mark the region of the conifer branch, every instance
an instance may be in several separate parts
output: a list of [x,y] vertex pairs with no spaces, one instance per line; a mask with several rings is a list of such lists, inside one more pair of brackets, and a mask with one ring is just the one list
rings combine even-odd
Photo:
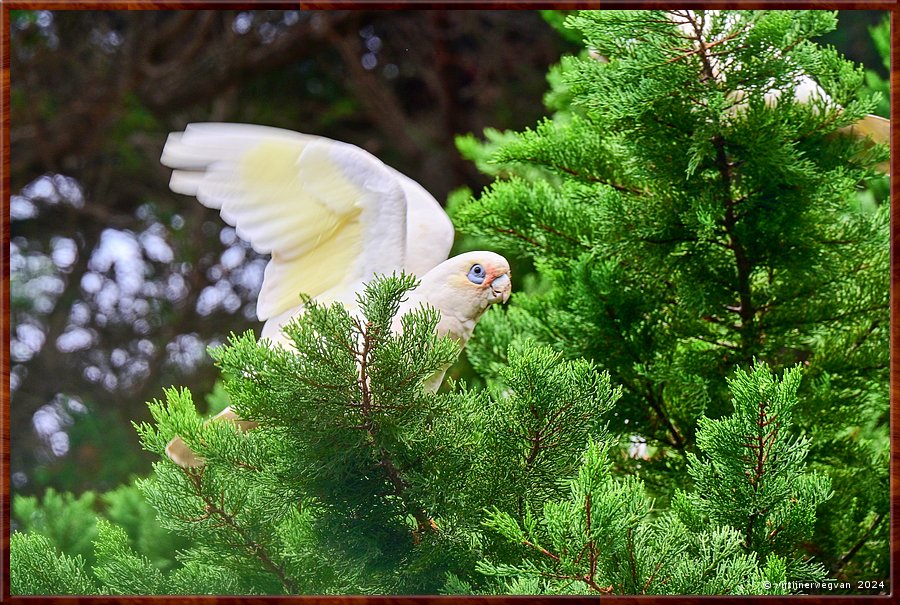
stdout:
[[[557,446],[559,442],[553,443],[547,443],[547,438],[560,434],[568,428],[565,424],[553,424],[574,406],[574,402],[571,402],[566,405],[559,408],[537,432],[526,438],[531,442],[532,446],[525,460],[525,469],[530,468],[541,451]],[[532,407],[532,413],[537,415],[537,410]]]
[[[698,47],[693,49],[677,49],[683,53],[666,61],[666,64],[675,62],[679,60],[684,59],[698,53],[704,53],[710,49],[736,38],[739,34],[743,33],[743,30],[739,30],[723,38],[721,38],[711,43],[707,44],[702,40],[698,39]],[[708,57],[718,53],[708,53]]]
[[762,305],[758,306],[757,310],[761,312],[770,310],[788,303],[806,299],[827,287],[848,279],[848,275],[854,275],[871,267],[870,263],[863,262],[850,268],[845,272],[841,272],[826,279],[821,281],[816,281],[797,291],[795,296],[776,300],[771,300]]
[[371,424],[371,396],[369,388],[368,366],[371,347],[371,338],[370,331],[372,327],[372,321],[367,322],[364,330],[358,320],[353,320],[357,327],[363,338],[362,349],[358,353],[360,370],[361,406],[361,412],[365,421],[364,424]]
[[[565,580],[582,582],[599,594],[609,594],[613,592],[613,586],[611,585],[604,587],[600,586],[590,574],[576,575],[564,574],[542,571],[538,574],[543,577]],[[523,540],[524,544],[534,548],[543,554],[558,562],[560,560],[558,556],[543,548],[535,545],[527,540]]]
[[637,568],[634,553],[633,528],[629,527],[626,537],[626,546],[629,557],[629,567],[632,579],[632,586],[636,586],[638,581],[637,576]]
[[641,594],[646,594],[647,589],[648,589],[656,575],[662,567],[663,561],[661,560],[657,562],[657,563],[641,590]]
[[885,304],[866,307],[832,315],[826,317],[822,317],[803,319],[796,319],[792,321],[787,320],[768,324],[772,327],[779,327],[787,325],[798,326],[831,323],[850,317],[867,314],[876,311],[887,311],[890,305],[886,303]]
[[872,336],[875,331],[881,324],[881,320],[875,319],[870,325],[858,338],[857,337],[848,349],[846,353],[849,354],[857,350]]
[[536,223],[535,225],[539,228],[550,233],[566,240],[578,246],[587,249],[591,249],[582,242],[568,234],[562,232],[550,226],[543,223]]
[[[668,440],[658,437],[653,437],[658,441],[675,448],[682,456],[686,456],[684,439],[669,417],[663,402],[654,394],[654,385],[648,380],[643,381],[643,390],[638,382],[629,379],[620,373],[617,377],[620,384],[637,396],[644,398],[656,414],[657,418],[662,421],[672,439]],[[605,304],[604,309],[613,326],[619,327],[619,323],[612,306]],[[641,358],[630,347],[627,351],[631,359],[636,363],[641,363]],[[627,337],[619,330],[620,342],[628,342]],[[608,302],[606,298],[599,297],[604,303]]]
[[708,338],[698,334],[690,337],[697,340],[732,350],[740,350],[740,347],[737,345],[719,340]]
[[391,485],[394,489],[394,493],[400,500],[408,511],[414,518],[417,524],[417,528],[413,535],[414,541],[417,545],[423,533],[429,531],[437,531],[437,526],[424,510],[409,501],[407,492],[408,484],[403,480],[387,452],[383,448],[380,451],[381,456],[378,465],[383,468]]
[[409,513],[413,516],[417,523],[417,528],[413,535],[414,543],[418,544],[422,533],[432,530],[436,531],[437,527],[434,522],[422,508],[409,501],[408,494],[408,485],[394,464],[387,450],[379,446],[377,440],[378,428],[372,416],[374,403],[369,383],[369,367],[371,355],[377,346],[372,322],[368,320],[364,326],[358,319],[354,319],[354,325],[362,337],[361,346],[357,352],[359,363],[361,398],[359,405],[360,412],[363,418],[363,422],[355,428],[366,430],[368,444],[377,450],[379,457],[378,465],[382,468],[396,495]]
[[561,560],[559,556],[540,546],[527,540],[528,539],[523,539],[523,544],[538,551],[542,554],[548,557],[557,562]]
[[671,445],[677,449],[682,456],[686,456],[685,445],[684,439],[669,417],[668,413],[662,400],[656,396],[651,385],[648,384],[648,389],[646,397],[649,404],[656,414],[657,418],[661,420],[672,437]]
[[264,547],[250,536],[248,531],[239,524],[234,516],[228,513],[222,508],[211,504],[208,499],[204,498],[210,513],[219,517],[225,525],[237,534],[243,541],[242,547],[249,555],[257,557],[265,568],[276,576],[289,594],[295,594],[299,592],[297,583],[287,575],[284,569],[274,562]]
[[[776,423],[777,415],[768,415],[768,401],[763,397],[759,402],[757,421],[758,430],[754,436],[742,445],[752,451],[753,466],[752,474],[747,478],[755,493],[759,491],[761,482],[766,472],[766,467],[772,448],[777,440],[779,433],[780,424]],[[767,510],[753,512],[748,518],[747,526],[745,530],[745,548],[749,550],[752,548],[753,529],[758,518],[767,514]],[[768,426],[772,426],[771,430],[767,430]]]
[[263,545],[256,541],[250,534],[248,530],[240,525],[234,514],[228,513],[224,507],[224,492],[220,492],[220,501],[216,502],[206,493],[202,489],[202,471],[183,469],[194,489],[195,493],[204,503],[204,515],[196,519],[195,523],[213,517],[219,519],[218,527],[226,527],[236,534],[240,541],[233,546],[243,549],[249,555],[256,558],[263,564],[264,568],[276,576],[289,595],[299,593],[299,587],[295,580],[288,576],[285,570],[274,561]]
[[512,229],[508,228],[503,228],[495,227],[494,229],[496,232],[510,235],[528,243],[535,247],[539,248],[543,248],[539,242]]
[[586,522],[586,532],[588,536],[589,568],[589,573],[588,577],[593,584],[596,573],[598,557],[594,539],[591,530],[591,504],[592,494],[587,492],[585,500]]
[[633,188],[605,179],[592,175],[587,175],[569,167],[556,163],[534,157],[525,157],[524,160],[532,163],[554,169],[572,176],[578,179],[589,182],[608,186],[618,191],[638,195],[644,195],[646,192],[642,190]]

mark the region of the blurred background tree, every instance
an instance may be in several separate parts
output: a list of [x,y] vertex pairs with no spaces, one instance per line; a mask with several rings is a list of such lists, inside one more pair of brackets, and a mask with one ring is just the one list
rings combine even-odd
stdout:
[[[169,172],[157,162],[167,133],[194,121],[240,121],[284,127],[355,143],[422,183],[440,201],[461,185],[477,193],[489,180],[455,151],[454,136],[487,128],[521,130],[542,116],[547,68],[578,48],[533,11],[113,11],[11,11],[10,242],[11,298],[11,477],[16,494],[42,494],[48,486],[61,491],[110,490],[132,475],[147,473],[151,457],[141,451],[130,422],[149,420],[146,402],[174,383],[200,393],[213,393],[216,374],[205,346],[223,342],[228,332],[256,328],[255,299],[265,263],[213,211],[167,190]],[[867,29],[883,20],[881,11],[842,11],[838,28],[826,41],[885,81],[887,69]]]

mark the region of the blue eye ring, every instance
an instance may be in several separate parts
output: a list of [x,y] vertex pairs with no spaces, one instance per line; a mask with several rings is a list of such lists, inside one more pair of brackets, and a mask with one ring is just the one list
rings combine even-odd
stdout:
[[475,263],[470,269],[467,276],[470,281],[475,284],[479,285],[483,284],[486,276],[486,272],[484,268],[481,264]]

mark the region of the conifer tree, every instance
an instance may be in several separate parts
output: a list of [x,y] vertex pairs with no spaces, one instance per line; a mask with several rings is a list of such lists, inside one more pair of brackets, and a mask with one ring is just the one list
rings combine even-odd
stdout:
[[[295,349],[271,349],[248,332],[213,352],[230,406],[260,426],[244,433],[228,422],[205,422],[188,390],[172,388],[150,406],[155,423],[136,426],[145,449],[160,455],[152,476],[137,481],[144,504],[136,505],[126,487],[101,519],[85,521],[92,501],[54,498],[19,503],[22,529],[10,539],[13,594],[783,594],[816,589],[794,583],[887,575],[887,210],[855,204],[855,190],[885,151],[839,133],[872,107],[855,96],[863,74],[832,51],[809,41],[835,24],[831,12],[736,12],[584,11],[565,19],[564,27],[583,36],[587,49],[550,73],[552,117],[525,133],[488,133],[486,144],[465,136],[459,147],[498,179],[480,198],[455,199],[455,221],[472,234],[489,234],[534,268],[507,308],[488,311],[465,352],[480,376],[472,385],[454,381],[435,395],[421,385],[460,354],[456,343],[434,336],[438,312],[423,306],[405,316],[399,334],[389,329],[402,300],[417,283],[410,275],[382,276],[359,293],[359,314],[307,300],[306,311],[286,328]],[[205,461],[205,466],[183,469],[164,457],[165,446],[176,433]],[[64,540],[64,527],[41,521],[41,509],[69,511],[66,526],[90,528],[93,546]],[[813,77],[833,99],[799,103],[789,93],[801,73]],[[155,546],[134,512],[149,509],[171,538]],[[765,98],[773,89],[783,91],[776,104]]]
[[[471,136],[460,139],[460,150],[500,178],[477,199],[456,199],[454,220],[464,231],[505,241],[508,254],[534,260],[537,282],[506,314],[489,313],[467,352],[481,371],[502,362],[506,343],[534,336],[568,357],[592,359],[624,390],[610,429],[648,440],[649,460],[625,459],[621,470],[638,473],[663,499],[684,485],[700,416],[718,418],[729,412],[726,381],[736,366],[746,369],[756,357],[779,371],[798,362],[805,366],[794,430],[810,437],[810,462],[830,476],[836,494],[818,517],[815,537],[830,573],[850,576],[853,558],[870,561],[866,574],[887,575],[888,251],[888,207],[860,206],[855,192],[866,180],[880,181],[873,165],[887,157],[885,149],[841,132],[872,110],[879,98],[859,98],[865,72],[811,39],[835,27],[835,14],[822,11],[585,11],[567,19],[566,26],[582,33],[587,50],[579,57],[567,57],[551,76],[547,103],[554,116],[521,133],[488,133],[483,145]],[[810,77],[828,93],[803,103],[792,92],[802,77]]]

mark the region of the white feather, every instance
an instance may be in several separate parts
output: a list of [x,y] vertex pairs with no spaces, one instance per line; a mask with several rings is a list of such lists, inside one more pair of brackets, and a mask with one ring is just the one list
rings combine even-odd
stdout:
[[339,301],[352,307],[356,292],[375,275],[404,270],[421,276],[446,259],[453,241],[453,226],[440,205],[422,186],[356,146],[276,128],[242,124],[205,123],[188,125],[183,133],[170,133],[160,161],[174,169],[170,186],[173,191],[194,196],[205,205],[219,210],[224,220],[235,227],[238,236],[250,243],[256,251],[273,255],[266,268],[257,308],[259,319],[268,320],[262,334],[270,338],[300,310],[301,292],[323,302]]
[[441,206],[419,183],[391,168],[398,181],[402,187],[407,201],[407,233],[405,270],[418,276],[422,276],[448,258],[454,240],[455,232],[451,221]]

